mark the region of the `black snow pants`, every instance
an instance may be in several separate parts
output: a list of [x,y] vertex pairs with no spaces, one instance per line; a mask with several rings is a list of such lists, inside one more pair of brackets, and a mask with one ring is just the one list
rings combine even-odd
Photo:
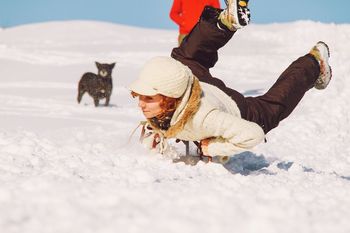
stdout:
[[222,80],[213,77],[208,70],[214,66],[218,59],[218,50],[226,44],[232,37],[234,33],[227,29],[221,29],[217,26],[218,20],[218,16],[221,10],[210,7],[206,7],[203,12],[198,23],[184,40],[180,46],[172,50],[171,56],[189,67],[193,73],[200,81],[216,86],[232,98],[237,104],[240,110],[242,118],[256,123],[260,125],[266,133],[275,127],[293,111],[306,92],[313,87],[315,82],[319,75],[320,70],[318,62],[312,55],[308,54],[299,58],[290,65],[280,76],[271,88],[264,95],[253,97],[246,97],[237,91],[226,86]]

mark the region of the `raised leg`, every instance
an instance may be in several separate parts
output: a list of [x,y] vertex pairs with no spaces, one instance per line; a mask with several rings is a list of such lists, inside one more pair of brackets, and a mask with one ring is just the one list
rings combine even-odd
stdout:
[[293,62],[280,76],[274,84],[264,95],[256,97],[248,97],[245,99],[246,113],[242,118],[258,123],[263,128],[265,133],[276,127],[279,123],[281,121],[290,115],[307,91],[314,86],[316,80],[319,76],[320,72],[320,67],[318,62],[313,55],[307,54]]
[[226,44],[231,39],[235,32],[230,30],[223,25],[220,28],[220,23],[218,18],[222,10],[209,7],[205,7],[205,8],[198,23],[178,48],[174,48],[171,54],[171,56],[189,67],[193,73],[200,81],[216,86],[223,91],[233,99],[235,100],[243,115],[245,115],[245,101],[244,96],[235,90],[228,88],[222,80],[214,77],[210,74],[209,69],[214,66],[218,59],[218,50]]
[[222,10],[210,7],[205,7],[199,21],[190,33],[185,38],[179,47],[173,49],[171,56],[189,67],[192,71],[194,75],[204,82],[205,82],[212,77],[208,70],[214,66],[218,59],[218,50],[226,44],[232,37],[234,33],[233,31],[221,29],[218,26],[218,18]]

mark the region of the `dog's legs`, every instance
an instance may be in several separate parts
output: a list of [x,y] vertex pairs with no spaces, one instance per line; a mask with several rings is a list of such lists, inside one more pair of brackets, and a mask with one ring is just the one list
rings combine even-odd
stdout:
[[99,103],[99,98],[98,97],[94,97],[94,101],[95,107],[98,107]]
[[110,97],[111,96],[106,96],[105,106],[108,106],[109,105]]
[[78,95],[77,99],[78,103],[80,103],[82,98],[82,97],[86,91],[87,90],[81,90],[79,87],[78,91]]

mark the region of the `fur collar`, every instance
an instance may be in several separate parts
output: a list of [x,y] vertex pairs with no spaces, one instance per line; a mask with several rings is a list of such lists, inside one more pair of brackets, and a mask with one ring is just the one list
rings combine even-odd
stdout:
[[153,128],[157,129],[157,131],[161,131],[166,138],[173,138],[181,131],[182,131],[186,123],[192,118],[199,108],[202,91],[200,86],[199,81],[194,75],[193,78],[193,83],[188,88],[183,96],[178,108],[176,110],[171,121],[171,125],[168,130],[162,131],[155,125],[149,121]]

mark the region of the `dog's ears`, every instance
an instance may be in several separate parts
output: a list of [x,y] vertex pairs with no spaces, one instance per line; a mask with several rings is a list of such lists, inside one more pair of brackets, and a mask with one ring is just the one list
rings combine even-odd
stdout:
[[[96,61],[95,62],[95,63],[98,69],[101,69],[99,68],[103,65],[102,64]],[[116,62],[109,64],[110,68],[113,69],[116,63]]]
[[98,69],[100,69],[101,64],[100,63],[95,61],[95,63]]

